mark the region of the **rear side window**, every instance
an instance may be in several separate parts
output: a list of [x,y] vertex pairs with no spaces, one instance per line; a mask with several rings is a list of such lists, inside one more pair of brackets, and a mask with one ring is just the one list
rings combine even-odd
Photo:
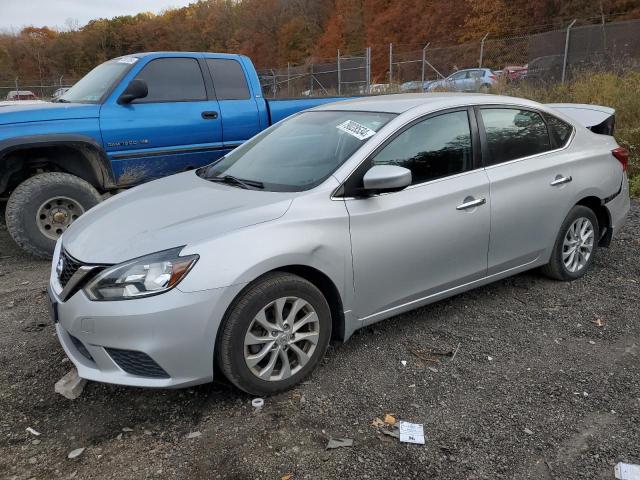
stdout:
[[561,148],[567,145],[571,137],[573,130],[573,126],[562,120],[549,114],[545,114],[550,133],[553,140],[556,148]]
[[143,68],[136,78],[144,80],[148,87],[148,97],[136,100],[133,103],[177,102],[192,101],[202,101],[207,99],[203,77],[197,60],[189,58],[160,58],[152,61]]
[[213,79],[216,96],[219,100],[226,100],[249,99],[250,95],[245,75],[240,63],[235,60],[229,59],[207,59],[206,61]]
[[539,113],[527,110],[500,108],[484,108],[480,110],[486,134],[490,158],[485,162],[488,166],[549,151],[553,148],[550,139],[545,122]]
[[424,120],[410,127],[400,134],[382,149],[373,159],[373,165],[395,165],[407,168],[412,171],[412,184],[417,184],[473,169],[471,135],[467,111],[461,111],[441,115]]

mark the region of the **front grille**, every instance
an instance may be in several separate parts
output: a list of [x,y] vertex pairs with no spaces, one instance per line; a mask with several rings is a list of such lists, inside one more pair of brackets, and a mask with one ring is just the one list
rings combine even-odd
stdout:
[[63,263],[63,268],[61,273],[59,276],[59,280],[62,287],[65,287],[70,279],[83,264],[73,258],[69,255],[62,249],[60,257]]
[[69,334],[69,336],[72,342],[76,348],[83,356],[89,360],[94,361],[93,357],[91,355],[86,347],[80,340],[73,336]]
[[145,353],[136,351],[116,349],[112,348],[104,348],[110,356],[122,370],[130,374],[139,376],[157,378],[169,378],[167,372]]

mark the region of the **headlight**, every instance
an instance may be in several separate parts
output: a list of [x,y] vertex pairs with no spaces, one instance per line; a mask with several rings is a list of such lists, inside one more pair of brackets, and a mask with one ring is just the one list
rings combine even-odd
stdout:
[[178,256],[183,247],[179,247],[138,258],[110,267],[101,272],[87,284],[84,290],[90,299],[99,301],[110,300],[124,300],[149,296],[159,294],[168,291],[180,282],[193,266],[199,257],[198,255]]

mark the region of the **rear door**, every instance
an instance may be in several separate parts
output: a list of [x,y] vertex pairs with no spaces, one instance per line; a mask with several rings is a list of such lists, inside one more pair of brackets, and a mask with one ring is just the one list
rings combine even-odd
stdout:
[[198,59],[190,57],[162,57],[152,59],[142,66],[134,78],[144,80],[148,87],[148,95],[129,104],[119,104],[115,94],[102,106],[100,120],[104,146],[111,158],[118,185],[125,186],[203,165],[218,157],[223,146],[222,125],[218,103],[212,92],[208,91],[203,74],[203,65]]
[[205,61],[212,78],[216,96],[222,117],[222,136],[225,147],[234,148],[261,131],[260,117],[257,101],[251,94],[247,79],[247,73],[242,65],[238,60],[229,58],[206,58]]
[[573,127],[558,119],[553,120],[563,124],[558,126],[557,137],[550,134],[544,115],[537,111],[525,108],[498,106],[476,108],[483,147],[483,157],[491,188],[491,230],[487,272],[491,274],[532,263],[544,258],[552,247],[561,224],[572,205],[576,192],[574,177],[578,176],[576,160],[566,148],[573,134]]

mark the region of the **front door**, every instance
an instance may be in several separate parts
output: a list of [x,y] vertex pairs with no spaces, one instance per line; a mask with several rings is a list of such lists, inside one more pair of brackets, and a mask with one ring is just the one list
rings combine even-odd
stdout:
[[222,121],[217,100],[207,92],[200,62],[196,59],[184,57],[155,58],[143,66],[135,78],[144,80],[149,88],[147,98],[138,99],[129,104],[119,104],[115,96],[103,105],[100,117],[104,146],[111,159],[118,186],[132,185],[154,178],[197,167],[211,162],[223,154]]
[[412,170],[413,184],[404,190],[365,198],[347,199],[346,204],[350,217],[355,293],[355,312],[358,318],[367,319],[411,303],[416,303],[428,296],[483,277],[486,272],[489,235],[489,186],[487,176],[474,159],[474,151],[467,109],[432,115],[412,125],[399,134],[353,174],[361,177],[371,165],[385,164],[402,166]]

